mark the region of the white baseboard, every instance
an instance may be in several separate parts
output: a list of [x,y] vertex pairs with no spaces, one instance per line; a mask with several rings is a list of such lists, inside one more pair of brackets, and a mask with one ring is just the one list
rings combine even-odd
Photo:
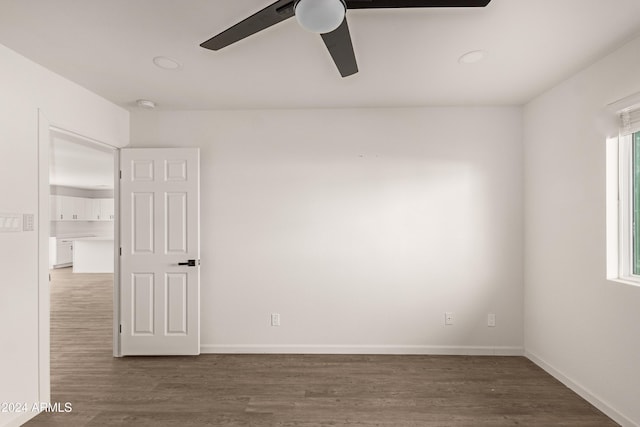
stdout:
[[23,413],[10,414],[14,416],[6,418],[0,418],[0,427],[19,427],[40,413],[38,412],[21,412]]
[[601,411],[623,427],[640,427],[640,426],[625,416],[614,408],[608,403],[577,382],[568,377],[560,371],[533,353],[526,351],[524,355],[530,360],[562,383]]
[[500,346],[495,347],[487,346],[427,346],[363,345],[229,345],[205,344],[201,347],[201,353],[206,354],[364,354],[397,355],[451,355],[504,356],[521,356],[525,353],[522,347]]

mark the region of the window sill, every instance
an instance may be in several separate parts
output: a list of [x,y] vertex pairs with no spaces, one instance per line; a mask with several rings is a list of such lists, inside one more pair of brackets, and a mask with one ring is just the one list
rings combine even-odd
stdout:
[[625,278],[618,277],[615,277],[611,278],[607,278],[608,281],[618,283],[640,287],[640,279],[636,280],[637,279]]

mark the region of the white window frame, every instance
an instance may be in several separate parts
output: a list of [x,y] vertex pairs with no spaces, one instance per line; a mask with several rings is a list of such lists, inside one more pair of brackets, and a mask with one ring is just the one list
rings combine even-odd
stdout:
[[632,135],[619,136],[618,143],[618,233],[618,278],[622,281],[640,285],[640,275],[633,274],[633,182],[633,166]]
[[607,279],[617,282],[640,286],[640,275],[633,274],[633,149],[633,132],[639,131],[640,93],[636,93],[607,106],[605,116],[611,118],[612,127],[608,132],[617,136],[607,139],[606,154],[606,193]]

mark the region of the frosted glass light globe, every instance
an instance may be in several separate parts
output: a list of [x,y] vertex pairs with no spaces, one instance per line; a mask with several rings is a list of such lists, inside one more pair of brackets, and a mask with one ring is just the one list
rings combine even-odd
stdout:
[[338,28],[342,23],[344,19],[346,11],[345,3],[341,0],[298,0],[295,6],[295,15],[298,22],[302,27],[312,32],[322,34],[331,32]]

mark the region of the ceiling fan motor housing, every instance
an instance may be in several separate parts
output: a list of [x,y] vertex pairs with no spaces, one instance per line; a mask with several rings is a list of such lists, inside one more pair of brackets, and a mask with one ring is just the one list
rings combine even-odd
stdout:
[[347,8],[344,0],[296,0],[294,6],[296,19],[303,28],[315,33],[323,34],[331,32],[335,30],[341,25],[344,20]]

